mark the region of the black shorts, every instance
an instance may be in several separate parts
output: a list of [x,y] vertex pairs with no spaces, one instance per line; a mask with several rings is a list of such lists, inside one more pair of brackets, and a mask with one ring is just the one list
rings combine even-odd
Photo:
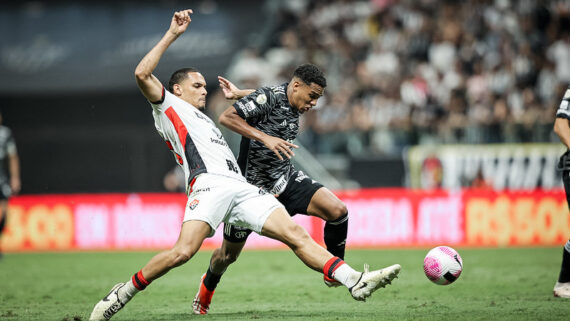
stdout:
[[[284,191],[277,198],[285,207],[289,215],[293,216],[297,214],[307,214],[308,207],[313,196],[323,185],[307,176],[301,171],[296,171],[290,178]],[[237,227],[229,224],[227,226],[224,222],[224,239],[230,242],[237,243],[244,242],[252,231],[246,228]]]

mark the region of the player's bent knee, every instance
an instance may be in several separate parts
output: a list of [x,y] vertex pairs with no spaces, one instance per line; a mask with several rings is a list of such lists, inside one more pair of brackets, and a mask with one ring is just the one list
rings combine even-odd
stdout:
[[195,251],[179,249],[173,249],[171,252],[171,265],[173,266],[177,266],[181,265],[185,263],[191,259],[195,253]]
[[328,212],[329,215],[328,220],[332,221],[340,218],[348,214],[348,210],[346,206],[343,201],[338,201],[331,205],[331,207]]

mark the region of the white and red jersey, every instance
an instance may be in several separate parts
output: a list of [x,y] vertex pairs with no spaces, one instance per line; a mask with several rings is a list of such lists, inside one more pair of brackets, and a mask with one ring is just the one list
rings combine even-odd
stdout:
[[245,181],[238,167],[235,157],[221,133],[212,120],[194,106],[179,98],[163,88],[163,98],[161,102],[151,104],[155,121],[155,126],[157,130],[175,156],[178,163],[184,170],[188,192],[190,183],[198,174],[206,173],[223,175]]

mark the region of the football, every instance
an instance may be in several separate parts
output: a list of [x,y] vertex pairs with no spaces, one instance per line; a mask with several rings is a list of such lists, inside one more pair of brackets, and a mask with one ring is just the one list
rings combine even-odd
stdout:
[[440,285],[447,285],[452,283],[457,280],[461,273],[463,268],[463,264],[462,259],[458,252],[452,248],[447,246],[439,246],[430,250],[427,254],[424,260],[424,272],[428,279],[434,283]]

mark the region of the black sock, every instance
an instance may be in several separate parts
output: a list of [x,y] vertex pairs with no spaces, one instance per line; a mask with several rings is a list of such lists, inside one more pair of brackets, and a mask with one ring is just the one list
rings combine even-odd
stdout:
[[6,214],[4,214],[0,220],[0,235],[1,235],[3,231],[6,224]]
[[563,252],[563,257],[561,269],[559,277],[558,282],[563,283],[565,283],[570,282],[570,240],[568,240],[568,241],[565,245]]
[[347,236],[348,228],[348,214],[346,214],[341,217],[333,221],[326,222],[324,230],[324,240],[328,251],[335,256],[340,258],[340,259],[344,260],[346,240]]
[[[1,243],[1,239],[3,230],[6,224],[6,215],[4,212],[4,214],[0,220],[0,245]],[[2,249],[0,246],[0,254],[2,250]]]
[[213,273],[209,267],[206,273],[206,275],[204,279],[204,284],[207,289],[211,291],[214,291],[221,278],[223,274],[217,275]]

